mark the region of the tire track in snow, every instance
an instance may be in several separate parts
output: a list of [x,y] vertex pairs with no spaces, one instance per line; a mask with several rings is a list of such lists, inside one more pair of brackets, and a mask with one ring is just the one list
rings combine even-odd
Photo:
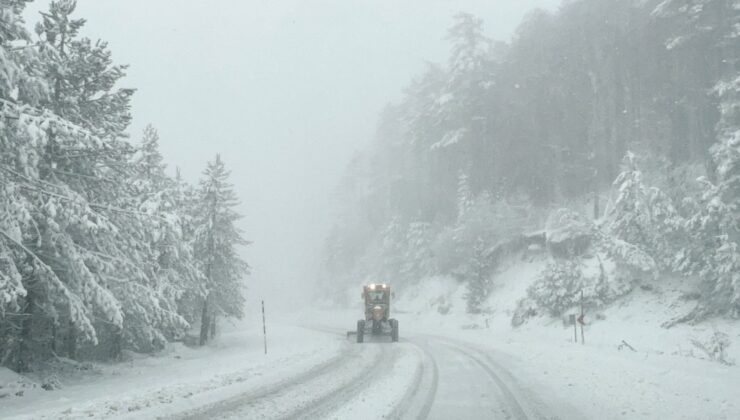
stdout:
[[[483,369],[484,372],[491,378],[503,395],[504,403],[508,406],[509,418],[520,420],[529,420],[530,418],[516,396],[512,391],[507,383],[503,380],[501,378],[491,366],[482,359],[468,351],[458,347],[455,345],[444,343],[444,345],[461,354],[470,359]],[[535,417],[536,418],[545,418],[540,416]]]
[[[360,346],[377,344],[383,346],[383,351],[392,352],[390,356],[382,355],[381,365],[392,367],[390,371],[386,370],[382,377],[371,378],[359,389],[353,389],[354,394],[349,390],[340,398],[335,399],[332,406],[309,413],[302,413],[296,418],[314,418],[318,417],[335,418],[346,418],[359,415],[365,418],[371,415],[389,419],[425,419],[428,415],[435,398],[439,376],[437,362],[431,353],[413,340],[401,339],[399,343],[384,343],[384,338],[380,338],[381,345],[376,341],[370,341]],[[372,399],[373,395],[393,404],[383,410],[382,403],[373,407],[365,407],[365,400],[362,395],[365,390],[369,392],[368,398]],[[345,330],[324,326],[312,326],[307,328],[323,332],[345,336]],[[354,414],[351,407],[347,412],[348,407],[358,402],[360,407],[372,410]],[[398,388],[402,384],[394,396],[387,395],[390,389]],[[408,370],[410,362],[414,364],[413,372]],[[410,381],[404,380],[411,377]],[[380,390],[376,389],[380,385]]]
[[[340,406],[349,398],[360,393],[367,386],[377,380],[383,372],[372,368],[387,363],[395,363],[398,352],[391,352],[385,342],[376,346],[371,343],[361,346],[355,346],[348,343],[346,351],[302,373],[271,384],[264,388],[247,392],[166,418],[175,419],[227,418],[319,418]],[[311,328],[320,331],[341,336],[338,330]]]
[[[347,382],[337,384],[335,390],[313,399],[305,405],[296,407],[289,413],[278,417],[281,419],[313,419],[326,417],[333,411],[345,405],[348,400],[359,394],[373,383],[379,380],[385,373],[383,370],[375,368],[386,364],[392,365],[396,362],[399,352],[387,345],[389,343],[377,343],[380,350],[373,359],[366,369],[359,372]],[[366,348],[373,345],[373,343],[368,343],[356,347]]]
[[[436,360],[430,352],[426,350],[424,346],[418,344],[413,341],[409,341],[417,350],[420,362],[414,376],[414,380],[400,402],[396,406],[387,417],[393,419],[408,419],[412,418],[422,420],[427,418],[435,399],[438,385],[439,373],[438,366]],[[421,392],[426,389],[426,393]]]
[[260,389],[246,392],[233,397],[170,416],[163,417],[169,419],[185,420],[190,419],[195,420],[214,416],[218,417],[230,412],[238,410],[253,401],[267,398],[294,388],[299,387],[317,377],[329,374],[333,371],[341,368],[354,360],[355,354],[350,352],[345,352],[337,355],[325,361],[298,375],[290,377],[271,383]]
[[[571,407],[560,404],[551,407],[543,402],[540,396],[521,386],[515,376],[493,358],[494,350],[482,348],[472,344],[440,337],[435,337],[436,341],[471,360],[479,366],[496,385],[501,393],[503,403],[507,405],[509,418],[520,420],[559,420],[565,418],[571,420],[584,419],[582,415]],[[566,413],[562,416],[555,414],[555,411]]]
[[[415,348],[418,356],[419,363],[414,371],[413,380],[409,383],[403,396],[395,405],[389,413],[385,414],[382,418],[395,419],[415,419],[422,420],[427,418],[435,399],[439,380],[439,371],[437,362],[432,353],[427,350],[428,340],[424,339],[426,345],[419,344],[416,339],[407,340],[402,338],[399,343],[409,344]],[[322,326],[312,326],[307,328],[332,334],[345,335],[344,331],[340,329]],[[399,358],[402,349],[392,343],[388,343],[393,354],[392,363]],[[307,415],[302,415],[298,418],[311,418]],[[349,399],[353,395],[348,395]]]

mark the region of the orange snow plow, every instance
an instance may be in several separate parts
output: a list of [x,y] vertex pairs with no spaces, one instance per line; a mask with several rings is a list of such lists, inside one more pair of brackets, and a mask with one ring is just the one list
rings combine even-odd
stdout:
[[367,335],[376,336],[390,336],[392,342],[398,341],[399,333],[398,321],[390,317],[390,310],[391,290],[390,285],[373,283],[363,286],[362,298],[364,303],[364,319],[358,320],[357,324],[356,335],[357,343],[363,343]]

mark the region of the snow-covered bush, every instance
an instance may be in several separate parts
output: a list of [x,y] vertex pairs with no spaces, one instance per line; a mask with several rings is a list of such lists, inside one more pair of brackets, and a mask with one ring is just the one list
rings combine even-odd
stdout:
[[580,265],[577,261],[562,260],[550,263],[540,275],[538,279],[528,288],[527,293],[528,297],[541,309],[548,312],[552,316],[558,316],[564,313],[577,304],[580,300],[580,293],[584,284],[584,280]]
[[658,273],[657,265],[652,257],[640,247],[620,239],[608,233],[598,231],[594,248],[603,253],[616,264],[616,269],[614,274],[616,279],[622,281],[630,281],[648,278],[653,279]]
[[553,256],[561,258],[570,258],[583,254],[589,247],[592,241],[593,231],[593,224],[580,214],[564,207],[554,211],[548,216],[545,227],[546,233],[546,244],[549,251]]
[[537,315],[538,307],[537,303],[530,297],[526,297],[521,299],[517,302],[517,306],[512,317],[511,324],[514,328],[520,326],[525,323],[528,319]]
[[631,282],[615,276],[615,262],[596,254],[590,258],[566,260],[562,259],[556,259],[548,264],[536,280],[527,290],[527,297],[519,301],[518,305],[512,320],[512,325],[517,326],[525,322],[528,317],[545,313],[553,317],[558,317],[583,304],[586,308],[600,308],[612,302],[630,292],[634,286]]
[[727,357],[726,350],[731,344],[729,336],[725,333],[718,331],[714,331],[713,335],[707,340],[703,342],[694,338],[691,341],[694,346],[699,349],[711,360],[727,365],[734,365],[735,361]]

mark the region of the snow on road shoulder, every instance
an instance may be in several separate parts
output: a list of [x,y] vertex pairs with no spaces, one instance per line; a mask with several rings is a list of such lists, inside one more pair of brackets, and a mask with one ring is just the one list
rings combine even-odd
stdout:
[[86,378],[87,382],[68,384],[62,389],[50,392],[38,391],[2,401],[2,417],[9,419],[28,419],[47,418],[51,419],[96,418],[140,418],[173,414],[250,390],[286,378],[339,354],[346,342],[339,337],[332,338],[324,333],[293,326],[276,324],[270,330],[268,355],[264,355],[261,332],[240,324],[230,328],[214,344],[194,349],[176,345],[157,357],[143,357],[121,364],[101,365],[101,375]]
[[[691,308],[691,302],[683,302],[683,280],[663,279],[658,289],[637,289],[616,305],[586,316],[585,345],[575,344],[573,326],[564,326],[561,320],[546,317],[534,318],[520,328],[512,328],[510,322],[513,309],[533,271],[523,264],[515,266],[495,279],[498,294],[491,299],[493,309],[490,313],[474,316],[463,313],[464,302],[458,290],[445,297],[435,297],[444,287],[432,288],[433,295],[416,297],[430,306],[417,308],[411,313],[398,315],[401,325],[407,326],[401,335],[426,334],[446,337],[486,349],[491,357],[516,376],[518,382],[542,398],[545,403],[565,402],[589,418],[612,419],[733,419],[740,418],[740,404],[737,400],[737,391],[740,387],[740,367],[725,365],[713,360],[700,346],[719,332],[726,335],[733,344],[725,350],[727,361],[740,362],[740,326],[737,322],[717,320],[699,325],[678,325],[668,329],[660,327],[663,323]],[[454,309],[444,316],[433,308],[443,301]],[[623,341],[631,345],[635,351],[624,345]],[[446,288],[454,289],[454,283]]]

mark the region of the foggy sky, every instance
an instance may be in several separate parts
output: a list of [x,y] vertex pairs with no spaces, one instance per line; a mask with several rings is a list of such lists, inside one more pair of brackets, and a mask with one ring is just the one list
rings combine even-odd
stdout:
[[[108,40],[116,63],[131,65],[121,87],[134,87],[132,140],[137,141],[144,126],[151,122],[160,132],[161,148],[171,171],[178,165],[187,179],[196,183],[207,161],[219,151],[232,172],[232,180],[242,201],[242,228],[253,243],[244,253],[254,272],[248,281],[250,300],[266,297],[273,307],[296,300],[288,285],[314,281],[314,270],[331,210],[325,207],[352,153],[365,145],[373,136],[378,113],[387,102],[398,99],[405,83],[424,68],[425,61],[444,62],[449,48],[443,39],[455,13],[466,10],[485,19],[487,35],[507,41],[525,13],[535,7],[554,9],[561,0],[375,0],[371,1],[231,0],[195,1],[173,0],[78,0],[77,16],[89,20],[82,33],[90,38]],[[39,20],[38,9],[46,9],[47,1],[37,0],[27,8],[27,20],[33,24]]]

